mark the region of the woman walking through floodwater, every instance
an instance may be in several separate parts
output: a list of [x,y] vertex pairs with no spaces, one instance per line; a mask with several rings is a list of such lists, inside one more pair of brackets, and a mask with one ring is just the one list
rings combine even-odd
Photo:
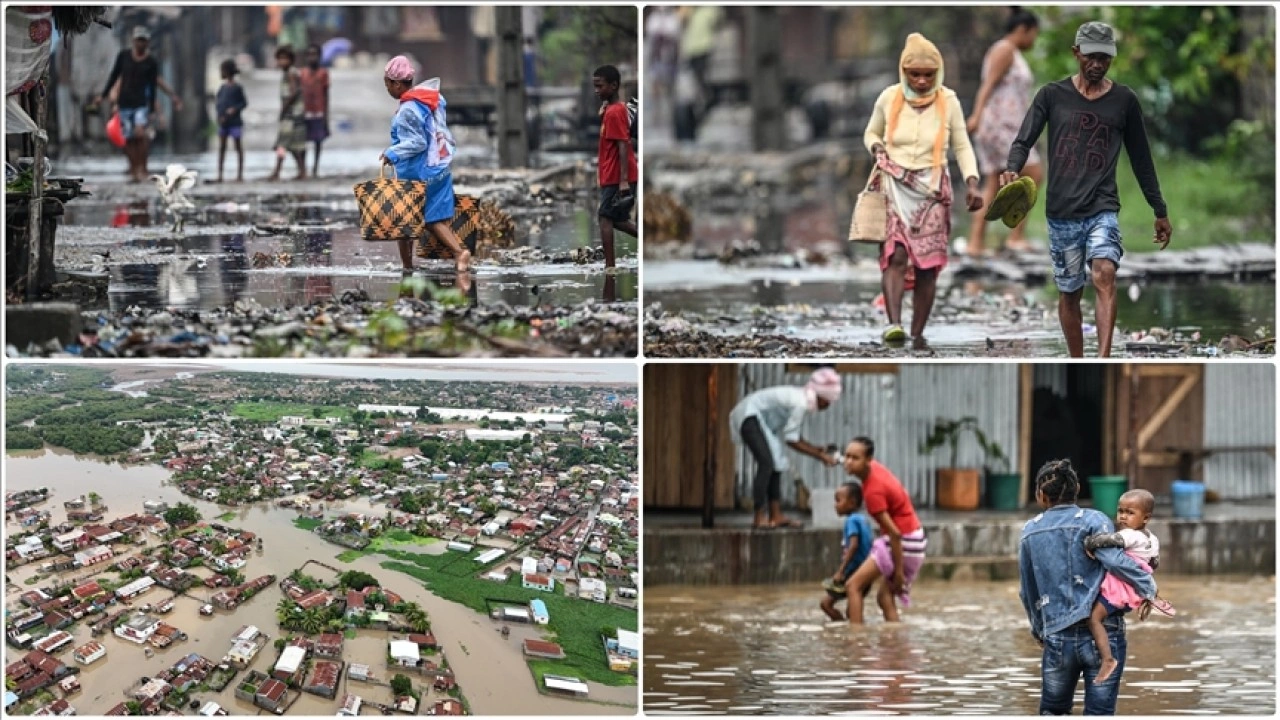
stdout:
[[954,154],[965,179],[967,209],[974,213],[982,208],[977,161],[966,129],[963,111],[955,92],[944,86],[944,63],[940,51],[921,34],[909,34],[899,62],[899,82],[881,92],[864,135],[865,146],[875,157],[876,176],[870,187],[886,194],[889,208],[886,240],[881,246],[880,263],[888,325],[881,336],[886,343],[902,343],[908,337],[900,321],[905,290],[914,286],[911,336],[917,349],[925,348],[924,331],[935,299],[938,275],[946,265],[951,231],[952,186],[947,165],[947,148]]
[[[450,168],[455,146],[453,138],[445,123],[446,101],[439,89],[440,79],[434,78],[414,86],[414,65],[404,56],[396,56],[385,66],[384,81],[387,92],[400,103],[391,127],[392,145],[381,154],[380,162],[394,166],[397,179],[424,181],[427,187],[424,212],[427,229],[453,253],[458,273],[469,271],[471,254],[461,243],[450,225],[454,215],[455,201]],[[404,272],[409,273],[413,271],[413,240],[401,240],[398,245]]]
[[1034,638],[1042,647],[1042,682],[1039,711],[1042,715],[1071,714],[1077,683],[1084,677],[1084,715],[1114,715],[1127,654],[1126,628],[1123,613],[1108,614],[1103,622],[1112,655],[1118,662],[1113,674],[1102,683],[1095,682],[1103,663],[1089,628],[1090,613],[1108,572],[1132,586],[1142,599],[1155,599],[1157,587],[1150,574],[1118,547],[1096,547],[1091,557],[1086,551],[1086,539],[1101,533],[1113,533],[1113,526],[1105,513],[1076,506],[1080,483],[1068,459],[1048,462],[1038,472],[1035,483],[1037,501],[1046,510],[1025,524],[1019,545],[1020,597]]
[[874,583],[882,581],[875,597],[887,623],[899,621],[897,602],[905,608],[910,606],[910,590],[924,562],[927,540],[909,495],[898,479],[882,464],[874,459],[875,444],[869,437],[857,437],[845,448],[844,467],[847,474],[858,478],[862,485],[864,509],[879,526],[881,533],[872,544],[870,555],[846,581],[847,609],[849,622],[856,625],[863,624],[863,596]]
[[[982,82],[966,127],[972,135],[980,166],[986,181],[983,187],[983,203],[990,207],[1000,186],[999,177],[1007,162],[1009,150],[1029,109],[1034,90],[1035,78],[1023,54],[1034,46],[1039,30],[1038,17],[1030,12],[1014,6],[1006,23],[1004,36],[988,49],[982,64]],[[968,246],[968,255],[977,256],[984,252],[986,221],[984,213],[976,212],[972,214],[972,223]],[[1013,229],[1004,245],[1006,249],[1015,251],[1028,250],[1024,221]],[[1036,149],[1032,147],[1023,174],[1039,185],[1042,179],[1040,157]]]

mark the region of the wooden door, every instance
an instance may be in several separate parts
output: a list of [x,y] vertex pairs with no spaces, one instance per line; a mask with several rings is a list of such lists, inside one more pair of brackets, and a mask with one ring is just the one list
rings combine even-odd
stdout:
[[[708,447],[713,447],[716,454],[716,470],[714,484],[714,504],[717,509],[732,509],[734,505],[735,452],[728,428],[728,417],[738,400],[737,367],[731,364],[650,364],[645,365],[642,408],[644,429],[642,486],[645,508],[700,510],[703,506],[705,476]],[[714,424],[709,421],[708,380],[711,372],[716,374],[717,397]],[[709,446],[708,439],[712,433],[715,439]]]
[[1178,478],[1179,450],[1198,447],[1202,444],[1205,413],[1204,398],[1203,365],[1181,364],[1129,364],[1113,366],[1107,405],[1114,408],[1109,423],[1114,431],[1106,433],[1109,457],[1115,458],[1110,473],[1129,476],[1131,488],[1145,489],[1158,496],[1168,495],[1173,479],[1199,480],[1201,472],[1198,468],[1187,478]]

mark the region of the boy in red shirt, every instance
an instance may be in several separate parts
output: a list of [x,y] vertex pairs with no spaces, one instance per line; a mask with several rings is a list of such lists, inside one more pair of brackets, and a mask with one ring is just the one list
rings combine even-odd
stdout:
[[632,236],[637,236],[636,223],[630,219],[635,200],[632,184],[638,180],[638,169],[635,153],[631,147],[630,122],[626,106],[619,98],[621,75],[616,67],[608,65],[598,68],[593,75],[594,92],[602,101],[598,164],[598,178],[601,191],[601,203],[598,211],[606,268],[615,268],[614,228]]

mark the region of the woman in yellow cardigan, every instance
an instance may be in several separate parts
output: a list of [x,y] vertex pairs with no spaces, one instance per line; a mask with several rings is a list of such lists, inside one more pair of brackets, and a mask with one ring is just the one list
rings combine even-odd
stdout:
[[977,162],[967,131],[964,114],[956,94],[943,85],[944,69],[941,52],[920,33],[909,35],[899,63],[900,82],[886,89],[877,100],[863,139],[867,148],[875,156],[878,173],[872,185],[888,195],[887,238],[881,249],[882,284],[889,324],[882,336],[886,343],[902,343],[907,337],[900,320],[904,290],[915,286],[911,335],[917,348],[925,348],[923,335],[935,298],[938,274],[947,262],[951,225],[952,188],[947,162],[947,147],[953,152],[965,179],[968,211],[975,212],[983,207]]

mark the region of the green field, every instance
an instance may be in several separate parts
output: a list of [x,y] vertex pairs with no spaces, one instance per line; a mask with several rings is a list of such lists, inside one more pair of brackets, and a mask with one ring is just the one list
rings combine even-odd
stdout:
[[414,547],[426,546],[442,542],[437,538],[420,537],[404,530],[396,529],[387,532],[371,541],[369,550],[377,552],[394,549],[408,549]]
[[339,417],[344,421],[350,421],[352,410],[349,408],[333,406],[320,406],[296,403],[288,403],[268,401],[247,403],[236,403],[231,411],[236,416],[255,421],[272,422],[278,422],[283,416],[298,416],[306,418],[312,418],[314,409],[320,409],[322,413],[321,417]]
[[538,597],[545,602],[551,619],[547,627],[553,640],[562,646],[567,656],[563,661],[538,661],[536,666],[531,662],[531,670],[572,676],[612,686],[637,684],[636,676],[612,672],[608,669],[600,632],[605,628],[620,628],[635,631],[638,626],[638,613],[615,606],[566,597],[560,592],[553,594],[523,588],[517,573],[504,586],[477,577],[481,569],[473,560],[477,553],[450,553],[434,556],[387,549],[382,554],[393,559],[381,563],[381,567],[406,574],[422,581],[435,595],[487,614],[489,599],[523,605]]
[[[1158,153],[1155,162],[1161,189],[1173,228],[1173,239],[1168,249],[1185,249],[1241,242],[1275,242],[1270,234],[1257,227],[1261,207],[1274,205],[1274,187],[1261,187],[1240,178],[1234,166],[1222,159],[1206,160],[1176,153]],[[1121,201],[1120,222],[1125,252],[1150,252],[1159,249],[1152,241],[1154,233],[1154,216],[1133,175],[1127,155],[1122,154],[1117,170],[1117,183]],[[1043,188],[1027,222],[1027,238],[1047,244],[1048,232],[1044,209]],[[1001,244],[1009,232],[999,221],[987,224],[987,246],[994,247],[992,240],[998,237]],[[969,220],[958,213],[954,235],[968,236]]]
[[315,519],[300,517],[294,519],[293,523],[295,527],[310,532],[314,530],[317,527],[323,524],[323,521]]
[[221,522],[229,522],[235,519],[237,515],[235,512],[230,511],[216,517],[216,519]]

